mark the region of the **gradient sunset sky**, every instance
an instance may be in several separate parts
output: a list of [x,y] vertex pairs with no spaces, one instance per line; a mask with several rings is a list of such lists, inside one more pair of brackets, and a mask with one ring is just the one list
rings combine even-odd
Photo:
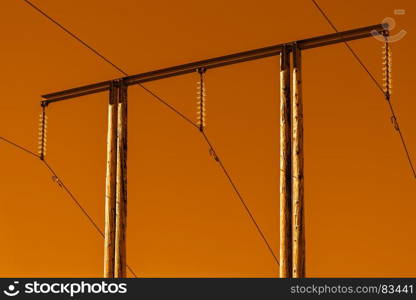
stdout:
[[[303,52],[303,86],[305,139],[306,277],[416,277],[416,193],[415,182],[399,139],[390,121],[390,113],[382,94],[343,44],[339,44]],[[277,277],[278,268],[198,131],[137,86],[129,87],[128,217],[127,262],[140,277]],[[332,29],[310,0],[290,1],[255,1],[237,0],[187,1],[32,0],[41,8],[130,74],[134,74],[198,60],[330,33]],[[0,143],[2,207],[0,211],[0,277],[101,277],[103,269],[103,240],[70,198],[52,179],[50,173],[38,159],[6,143]],[[273,57],[207,71],[206,75],[207,95],[207,133],[277,255],[279,253],[279,57]],[[84,47],[21,0],[9,0],[0,2],[1,66],[0,84],[2,88],[0,135],[36,152],[40,95],[82,85],[120,77],[120,73]],[[48,106],[49,127],[47,160],[100,227],[104,229],[104,196],[108,94],[102,93]],[[411,155],[416,159],[415,83],[416,1],[317,0],[340,31],[381,23],[386,16],[397,20],[393,34],[405,29],[408,35],[393,44],[393,103]],[[196,85],[197,73],[144,84],[194,121],[196,117]],[[380,83],[382,79],[382,43],[372,38],[349,43]],[[405,15],[394,15],[394,9],[405,9]]]

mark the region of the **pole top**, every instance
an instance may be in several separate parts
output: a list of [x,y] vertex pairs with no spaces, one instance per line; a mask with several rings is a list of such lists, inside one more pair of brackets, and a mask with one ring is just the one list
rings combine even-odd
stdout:
[[206,68],[204,67],[199,67],[201,68],[197,68],[197,72],[200,74],[202,74],[206,72]]

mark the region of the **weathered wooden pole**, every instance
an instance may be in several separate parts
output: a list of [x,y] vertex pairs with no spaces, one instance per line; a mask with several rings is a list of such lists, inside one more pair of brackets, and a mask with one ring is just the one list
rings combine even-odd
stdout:
[[292,177],[291,166],[291,105],[290,78],[290,50],[288,46],[284,44],[280,57],[280,278],[288,278],[292,276],[292,215],[291,208],[292,204],[291,195],[291,181]]
[[117,143],[117,117],[118,95],[118,89],[115,84],[115,82],[112,82],[110,87],[109,94],[108,117],[107,140],[107,151],[106,174],[106,184],[105,207],[105,222],[104,245],[104,278],[113,278],[114,274],[115,232],[115,217],[116,195],[116,165]]
[[117,165],[116,180],[117,184],[116,191],[116,208],[115,221],[116,225],[115,238],[115,263],[114,278],[126,278],[126,238],[127,216],[127,86],[125,85],[123,80],[119,80],[119,96],[118,111],[117,134]]
[[292,184],[292,204],[292,220],[293,224],[292,231],[293,241],[292,245],[293,249],[293,278],[305,278],[305,239],[304,216],[304,159],[303,136],[303,112],[302,95],[301,62],[301,50],[294,44],[292,54],[293,53],[293,99],[292,108],[293,118],[292,131],[293,135],[292,162],[293,183]]

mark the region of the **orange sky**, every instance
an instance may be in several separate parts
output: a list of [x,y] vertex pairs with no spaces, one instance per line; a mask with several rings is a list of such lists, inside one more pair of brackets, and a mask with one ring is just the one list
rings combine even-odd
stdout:
[[[416,276],[415,184],[398,136],[392,127],[387,106],[380,92],[342,44],[303,52],[303,86],[305,125],[305,183],[307,264],[307,277]],[[141,277],[276,277],[278,269],[232,189],[197,131],[135,85],[129,88],[128,225],[128,263]],[[131,74],[333,32],[310,0],[292,1],[166,1],[32,0],[41,8]],[[72,201],[52,180],[49,172],[37,159],[5,143],[0,143],[2,206],[0,213],[0,276],[81,277],[102,277],[103,241]],[[274,249],[278,253],[279,211],[279,147],[279,58],[275,57],[207,71],[207,133]],[[34,151],[36,147],[40,94],[119,77],[119,73],[20,0],[0,2],[1,63],[3,70],[0,79],[2,90],[0,135]],[[104,93],[49,106],[48,160],[97,223],[103,229],[107,106],[108,96]],[[396,18],[397,27],[392,33],[404,28],[408,33],[404,39],[393,44],[393,102],[410,151],[416,156],[416,125],[414,118],[416,103],[410,95],[414,86],[415,2],[411,0],[386,1],[318,0],[340,31],[380,23],[387,15]],[[195,118],[197,74],[192,74],[145,84],[190,118]],[[350,43],[377,79],[381,81],[381,43],[371,38]],[[394,9],[406,9],[406,15],[394,16]]]

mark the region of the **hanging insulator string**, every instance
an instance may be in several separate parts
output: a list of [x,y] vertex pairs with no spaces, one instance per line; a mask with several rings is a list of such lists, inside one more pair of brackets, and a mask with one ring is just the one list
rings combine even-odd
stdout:
[[199,74],[199,80],[197,83],[197,125],[200,131],[203,132],[206,125],[206,96],[205,77],[205,73],[206,69],[204,68],[198,68],[197,71]]
[[383,34],[385,41],[383,45],[383,58],[382,56],[383,62],[383,91],[385,95],[385,99],[389,102],[391,97],[392,91],[392,58],[391,47],[388,41],[388,37],[389,37],[388,31],[384,31]]
[[[391,98],[392,90],[392,52],[391,47],[389,41],[389,32],[384,30],[383,35],[385,41],[383,47],[383,90],[385,94],[385,98],[389,103],[391,107]],[[400,133],[400,129],[396,117],[392,111],[393,114],[390,119],[394,129]],[[413,166],[412,169],[413,171]]]
[[42,103],[41,105],[42,109],[39,119],[39,130],[38,145],[38,149],[39,159],[44,160],[46,154],[46,150],[47,130],[47,121],[46,108],[46,104]]

